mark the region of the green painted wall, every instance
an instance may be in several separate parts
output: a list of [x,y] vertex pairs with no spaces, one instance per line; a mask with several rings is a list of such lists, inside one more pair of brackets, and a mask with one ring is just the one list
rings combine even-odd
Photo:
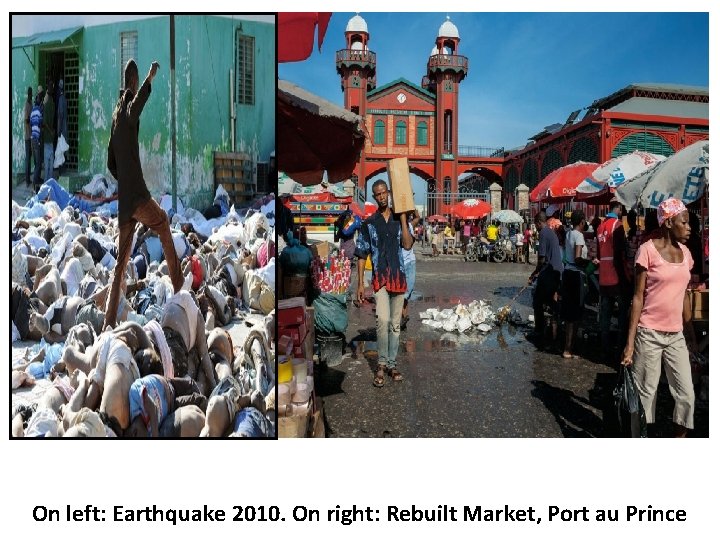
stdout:
[[[33,66],[21,49],[13,49],[11,57],[12,63],[12,86],[11,90],[12,100],[11,122],[12,132],[12,139],[11,156],[13,174],[24,174],[25,152],[23,116],[26,94],[28,85],[33,88],[33,100],[37,88],[38,80]],[[36,65],[32,49],[27,50],[30,57]],[[15,44],[18,40],[14,38],[11,43]],[[35,166],[31,165],[31,173]]]
[[[175,16],[176,114],[177,145],[176,162],[178,195],[187,206],[203,209],[212,202],[214,190],[212,151],[229,151],[231,146],[230,111],[230,71],[235,69],[235,29],[241,27],[243,34],[255,36],[255,106],[236,105],[236,150],[249,153],[256,161],[267,161],[275,145],[275,25],[211,16]],[[140,153],[147,185],[154,196],[171,190],[171,133],[170,20],[166,16],[85,28],[82,33],[80,52],[80,69],[82,80],[79,117],[78,172],[89,175],[101,172],[106,173],[106,151],[114,106],[121,86],[120,32],[138,31],[138,64],[142,80],[154,59],[161,65],[153,84],[153,91],[142,115],[140,131]],[[24,144],[22,140],[22,109],[27,85],[35,86],[36,77],[22,50],[13,50],[13,169],[21,172],[24,160]]]

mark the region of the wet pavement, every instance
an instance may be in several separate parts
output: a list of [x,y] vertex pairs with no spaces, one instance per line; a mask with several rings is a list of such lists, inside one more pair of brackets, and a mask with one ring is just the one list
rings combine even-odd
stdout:
[[[462,334],[439,331],[422,324],[418,313],[432,307],[443,309],[476,300],[491,301],[494,311],[508,304],[526,283],[534,265],[510,263],[465,262],[459,257],[423,257],[421,248],[417,248],[417,281],[409,309],[410,322],[401,335],[398,367],[406,380],[396,383],[387,377],[384,388],[375,388],[372,383],[377,357],[373,304],[368,302],[359,307],[349,304],[348,346],[341,365],[330,367],[320,363],[316,380],[316,392],[323,400],[327,435],[334,437],[603,437],[616,435],[615,414],[612,404],[612,392],[617,376],[614,362],[603,357],[593,337],[596,313],[589,311],[579,335],[588,334],[588,340],[579,340],[578,349],[581,359],[567,360],[558,355],[539,351],[523,336],[532,326],[493,325],[487,335],[475,330]],[[666,387],[659,397],[658,414],[669,426],[672,402]],[[525,319],[531,312],[531,292],[526,288],[513,305]],[[707,412],[696,414],[696,436],[707,436]]]

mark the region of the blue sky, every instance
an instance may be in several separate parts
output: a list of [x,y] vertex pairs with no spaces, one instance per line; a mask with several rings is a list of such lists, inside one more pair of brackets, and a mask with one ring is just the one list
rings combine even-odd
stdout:
[[[572,111],[589,106],[595,99],[604,97],[632,83],[670,83],[707,87],[709,83],[709,16],[704,13],[359,13],[367,22],[370,35],[369,48],[377,53],[377,86],[383,85],[401,76],[419,85],[438,31],[447,14],[458,28],[461,40],[458,53],[469,57],[469,74],[460,87],[459,145],[514,148],[525,145],[528,139],[549,124],[564,122]],[[336,13],[332,15],[322,50],[303,62],[279,64],[279,75],[341,106],[343,102],[339,78],[335,70],[335,51],[345,47],[344,31],[348,21],[355,13]]]
[[[588,106],[595,100],[635,82],[658,82],[700,86],[709,85],[709,17],[705,13],[450,13],[451,20],[458,28],[461,40],[458,52],[469,58],[469,73],[460,88],[459,144],[511,148],[522,146],[545,126],[557,122],[563,123],[572,111]],[[360,13],[368,24],[370,49],[377,53],[377,83],[379,87],[401,76],[419,85],[438,31],[448,13]],[[333,13],[322,50],[303,62],[279,64],[279,75],[337,104],[343,101],[339,78],[335,71],[335,51],[345,47],[344,29],[354,13]]]

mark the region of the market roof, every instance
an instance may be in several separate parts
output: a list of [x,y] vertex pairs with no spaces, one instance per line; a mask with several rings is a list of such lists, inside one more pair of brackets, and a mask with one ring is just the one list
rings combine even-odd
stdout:
[[368,27],[366,22],[358,13],[349,20],[345,32],[361,32],[368,33]]
[[72,38],[84,28],[81,26],[71,28],[47,32],[38,33],[31,36],[23,37],[14,39],[12,47],[13,49],[37,46],[62,45],[70,39],[72,45],[78,45],[72,41]]
[[[665,83],[633,83],[605,97],[595,100],[590,107],[592,109],[606,109],[619,103],[625,94],[630,97],[639,93],[660,93],[673,94],[683,96],[697,96],[700,98],[709,97],[709,91],[708,87],[691,86],[685,85]],[[664,98],[665,100],[672,99],[670,96]],[[642,96],[645,97],[655,97],[653,96]]]
[[709,107],[708,103],[702,103],[674,100],[669,100],[639,97],[633,97],[607,110],[613,112],[619,112],[652,115],[663,116],[671,116],[683,118],[696,118],[709,120]]
[[440,27],[438,33],[438,37],[442,37],[459,38],[459,32],[456,26],[450,21],[450,17],[448,15],[446,20]]

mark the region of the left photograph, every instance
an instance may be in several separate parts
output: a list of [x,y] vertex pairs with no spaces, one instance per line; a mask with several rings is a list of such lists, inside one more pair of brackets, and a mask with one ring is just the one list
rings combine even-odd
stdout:
[[11,270],[11,437],[168,438],[205,437],[276,438],[275,313],[275,177],[276,16],[272,14],[192,15],[11,15],[10,102]]

